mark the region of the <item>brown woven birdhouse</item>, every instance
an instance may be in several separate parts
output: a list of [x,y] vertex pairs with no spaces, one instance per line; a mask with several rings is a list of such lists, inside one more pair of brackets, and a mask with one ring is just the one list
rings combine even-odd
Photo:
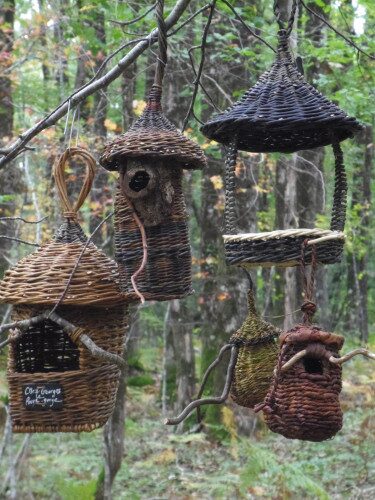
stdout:
[[[66,212],[66,220],[59,229],[53,239],[19,262],[7,272],[0,284],[0,302],[13,304],[12,320],[16,321],[25,320],[26,326],[20,325],[12,331],[8,359],[8,378],[12,424],[14,432],[71,432],[90,431],[105,424],[113,410],[120,376],[120,368],[106,359],[95,357],[82,341],[85,335],[103,351],[122,356],[127,324],[127,307],[119,290],[117,265],[92,243],[87,244],[87,239],[77,221],[77,212],[89,191],[93,180],[95,162],[86,152],[73,148],[65,153],[55,169],[55,175]],[[82,157],[87,163],[87,177],[74,209],[68,204],[65,185],[62,178],[65,161],[73,155]]]
[[[297,265],[302,241],[307,238],[316,242],[318,261],[324,264],[332,264],[340,261],[343,249],[346,202],[346,178],[340,142],[361,130],[361,126],[355,118],[351,118],[306,81],[298,69],[289,49],[290,30],[279,30],[279,44],[275,60],[270,69],[261,76],[257,83],[246,92],[241,99],[223,113],[216,115],[204,125],[201,130],[207,137],[227,146],[226,172],[225,229],[224,239],[226,260],[228,264],[250,267],[257,266],[269,267],[274,265],[284,267]],[[331,223],[329,228],[293,228],[257,233],[238,233],[236,227],[237,216],[236,197],[236,176],[235,172],[238,150],[267,153],[272,152],[290,153],[332,144],[335,160],[335,190]],[[307,262],[311,261],[311,250],[306,253]]]
[[237,360],[234,371],[230,394],[232,398],[237,404],[245,407],[252,408],[263,401],[266,395],[270,385],[277,358],[278,348],[277,338],[282,331],[260,318],[256,310],[253,291],[249,289],[248,296],[248,314],[240,329],[231,337],[230,342],[238,346],[239,348]]
[[183,169],[202,169],[207,163],[201,148],[178,131],[162,113],[160,87],[154,85],[151,90],[146,108],[141,116],[127,132],[106,146],[100,160],[101,165],[108,170],[117,170],[120,175],[115,204],[115,229],[116,259],[118,263],[122,290],[127,293],[134,293],[134,285],[146,300],[167,300],[184,297],[192,292],[191,283],[191,256],[185,203],[182,188]]
[[333,437],[342,427],[342,412],[340,407],[339,396],[341,389],[341,366],[330,361],[330,359],[336,358],[345,341],[343,337],[332,333],[326,332],[315,326],[298,325],[288,332],[282,334],[280,338],[280,349],[276,371],[263,408],[266,423],[271,430],[288,438],[312,441],[322,441]]

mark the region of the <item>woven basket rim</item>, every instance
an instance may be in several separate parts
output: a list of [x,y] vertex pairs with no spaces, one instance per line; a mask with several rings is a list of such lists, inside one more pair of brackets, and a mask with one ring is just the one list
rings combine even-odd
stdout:
[[253,233],[244,233],[223,235],[224,243],[258,240],[265,240],[285,238],[292,238],[304,236],[307,237],[322,238],[334,235],[335,239],[344,240],[346,237],[343,231],[334,231],[326,229],[312,228],[293,228],[291,229],[284,229],[265,232]]
[[298,324],[290,330],[281,334],[280,337],[280,344],[299,344],[315,342],[323,343],[324,345],[338,348],[339,351],[343,345],[345,340],[343,336],[335,333],[325,331],[316,325],[310,325]]

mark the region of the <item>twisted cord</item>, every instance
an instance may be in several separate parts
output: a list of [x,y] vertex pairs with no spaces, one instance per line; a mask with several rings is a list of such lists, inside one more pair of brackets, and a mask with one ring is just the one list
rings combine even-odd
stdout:
[[317,254],[316,245],[312,245],[312,255],[310,277],[308,278],[306,270],[305,253],[308,243],[307,238],[302,244],[301,249],[301,268],[304,292],[304,296],[305,300],[301,307],[301,311],[304,313],[303,320],[305,324],[311,324],[312,318],[316,311],[317,307],[313,300],[312,301],[314,292],[316,271],[317,261]]
[[155,9],[158,27],[158,45],[159,51],[156,68],[154,81],[154,85],[155,85],[161,88],[163,80],[165,69],[167,62],[167,32],[166,25],[164,19],[164,0],[158,0]]
[[[63,215],[67,218],[76,221],[77,219],[77,213],[83,204],[91,189],[95,175],[96,161],[95,159],[88,151],[78,147],[73,147],[67,149],[53,166],[53,173],[55,180],[57,189],[63,208]],[[84,161],[86,169],[86,173],[81,190],[74,205],[70,202],[67,192],[67,187],[65,177],[65,170],[66,162],[74,156],[79,157]]]
[[226,234],[235,234],[236,230],[236,212],[235,189],[236,185],[235,176],[235,170],[238,150],[237,149],[237,137],[235,137],[229,145],[225,165],[225,198],[224,221],[225,230]]
[[335,231],[343,231],[345,226],[347,202],[347,180],[344,163],[343,162],[343,153],[339,143],[335,141],[332,145],[335,161],[335,179],[334,198],[332,210],[330,230]]
[[289,37],[291,32],[293,28],[294,23],[298,5],[298,0],[293,0],[293,2],[289,18],[286,29],[284,23],[281,18],[281,12],[279,8],[278,1],[276,0],[274,2],[274,13],[279,26],[280,30],[285,30],[285,34],[287,38]]

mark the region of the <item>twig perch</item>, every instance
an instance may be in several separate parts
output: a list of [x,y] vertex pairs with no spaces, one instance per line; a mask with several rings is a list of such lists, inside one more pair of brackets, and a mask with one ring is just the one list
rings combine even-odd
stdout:
[[[326,358],[327,356],[328,361],[333,364],[340,365],[348,361],[352,358],[357,355],[362,355],[370,359],[375,360],[375,353],[370,352],[367,348],[358,348],[338,358],[333,356],[330,356],[328,352]],[[291,368],[295,364],[301,359],[307,355],[309,350],[305,349],[300,351],[293,356],[281,367],[281,371],[284,372]]]

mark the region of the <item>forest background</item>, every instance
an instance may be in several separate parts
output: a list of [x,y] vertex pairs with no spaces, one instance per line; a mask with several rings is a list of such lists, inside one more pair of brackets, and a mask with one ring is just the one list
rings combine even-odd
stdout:
[[[317,444],[288,441],[267,431],[260,417],[231,403],[205,409],[205,427],[196,433],[194,418],[176,431],[162,426],[163,416],[178,413],[196,394],[197,382],[218,351],[246,317],[247,277],[239,269],[225,267],[221,234],[224,203],[222,149],[199,134],[199,120],[206,121],[216,109],[225,109],[250,87],[273,60],[274,54],[258,37],[275,47],[277,30],[272,1],[218,1],[211,4],[191,0],[176,27],[198,12],[189,22],[169,38],[169,55],[164,92],[164,113],[189,136],[200,143],[210,161],[204,172],[185,172],[184,182],[193,251],[193,278],[195,294],[186,299],[133,308],[127,344],[128,373],[110,429],[92,434],[6,436],[6,351],[0,355],[0,478],[0,497],[77,499],[110,497],[123,498],[301,498],[373,498],[375,493],[375,427],[374,408],[375,368],[369,360],[355,359],[345,366],[342,402],[345,413],[344,428],[333,441]],[[347,242],[342,263],[319,269],[317,283],[318,322],[328,330],[346,335],[346,348],[362,345],[375,346],[375,312],[374,205],[371,200],[373,163],[374,89],[373,61],[336,34],[321,19],[325,19],[367,53],[375,54],[375,6],[372,0],[317,0],[304,2],[319,18],[301,5],[293,42],[295,55],[300,55],[307,80],[366,126],[360,136],[343,144],[349,183]],[[0,152],[18,137],[96,75],[114,67],[135,40],[144,38],[156,25],[150,2],[85,0],[0,0]],[[41,131],[17,157],[0,169],[0,274],[35,248],[16,239],[38,245],[50,238],[59,222],[60,211],[51,173],[53,163],[67,146],[79,144],[98,158],[104,142],[127,129],[143,110],[152,79],[157,48],[154,44],[125,69],[118,78],[72,108],[55,125]],[[240,230],[248,232],[293,227],[328,226],[333,186],[333,162],[329,147],[292,155],[241,153],[237,168]],[[299,269],[258,269],[251,273],[256,283],[258,307],[263,316],[286,330],[300,319],[301,285]],[[116,176],[98,168],[93,190],[82,212],[84,229],[90,234],[112,209]],[[95,244],[113,256],[113,228],[111,220],[94,235]],[[226,363],[221,364],[208,384],[207,393],[221,394]],[[69,171],[70,191],[74,191],[83,171],[78,163]],[[212,4],[215,8],[206,41],[202,36]],[[275,2],[285,19],[291,0]],[[1,323],[9,322],[11,309],[1,305]],[[28,220],[46,219],[35,225],[3,217],[22,217]],[[166,1],[166,16],[173,10],[174,1]],[[121,400],[126,390],[126,422]],[[203,64],[199,86],[196,77]],[[191,114],[187,113],[196,91]]]

